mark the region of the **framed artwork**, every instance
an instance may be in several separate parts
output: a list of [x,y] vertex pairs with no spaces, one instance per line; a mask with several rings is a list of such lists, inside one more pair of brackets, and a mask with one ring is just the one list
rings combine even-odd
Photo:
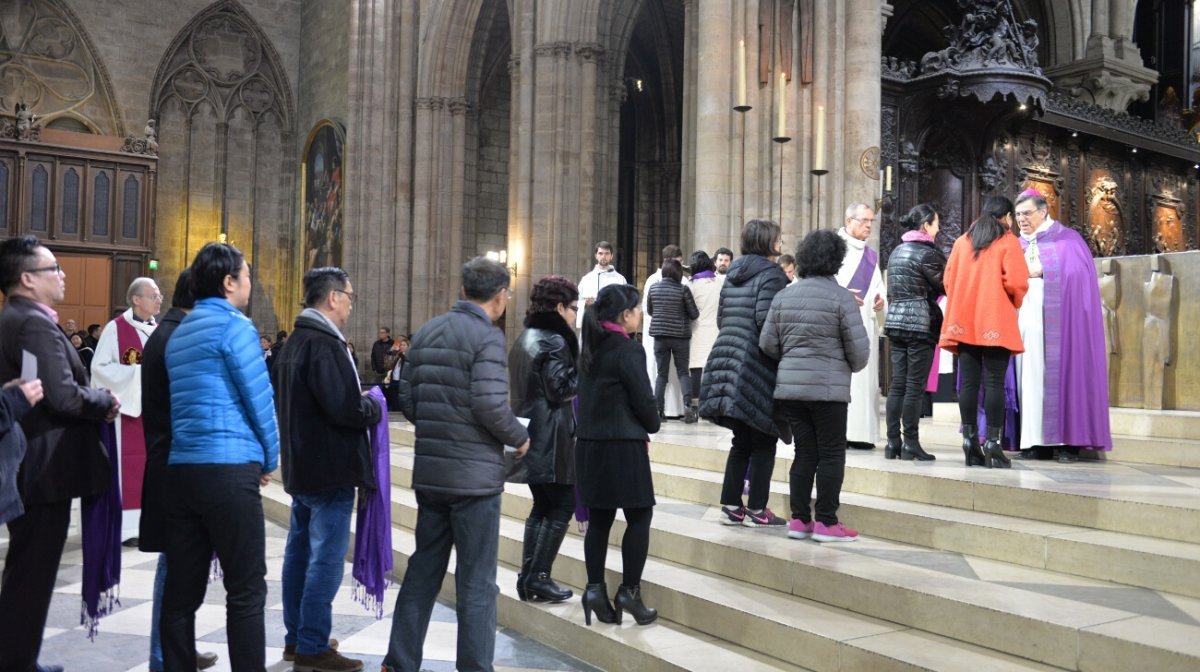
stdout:
[[308,136],[303,153],[301,184],[303,239],[303,270],[327,266],[342,266],[344,170],[345,129],[340,123],[324,118],[316,124]]

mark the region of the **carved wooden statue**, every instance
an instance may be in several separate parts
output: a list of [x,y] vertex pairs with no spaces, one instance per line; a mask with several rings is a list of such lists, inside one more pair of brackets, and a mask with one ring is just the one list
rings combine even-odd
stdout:
[[1108,354],[1113,355],[1119,354],[1117,312],[1120,302],[1120,271],[1118,261],[1111,259],[1103,259],[1101,263],[1101,274],[1098,280],[1103,309],[1104,328]]
[[1146,311],[1142,343],[1142,360],[1144,409],[1159,410],[1163,409],[1165,367],[1171,365],[1171,337],[1172,319],[1171,310],[1174,286],[1174,280],[1164,259],[1157,254],[1150,257],[1150,278],[1144,285],[1144,296]]

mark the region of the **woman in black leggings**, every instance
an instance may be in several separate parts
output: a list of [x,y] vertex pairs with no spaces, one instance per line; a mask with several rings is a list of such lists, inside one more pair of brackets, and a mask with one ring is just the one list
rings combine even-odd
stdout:
[[[1007,468],[1012,465],[1000,446],[1000,434],[1005,415],[1003,382],[1010,356],[1024,351],[1017,320],[1017,311],[1028,288],[1028,269],[1020,244],[1011,230],[1014,219],[1012,201],[1002,196],[992,196],[985,201],[982,213],[967,232],[955,242],[945,272],[944,281],[948,303],[939,346],[959,355],[960,382],[959,403],[966,465]],[[978,443],[977,412],[981,379],[984,387],[987,439],[982,451]]]
[[[577,485],[582,503],[590,508],[590,520],[585,539],[585,556],[588,584],[582,599],[586,624],[590,625],[592,612],[603,623],[620,623],[623,611],[629,611],[641,626],[655,621],[658,612],[643,605],[639,581],[648,555],[650,526],[655,500],[649,460],[649,434],[659,431],[660,419],[648,377],[644,349],[629,336],[637,330],[642,318],[638,290],[628,285],[611,285],[601,290],[596,300],[584,315],[580,363],[579,414],[576,448]],[[615,606],[609,602],[605,581],[605,565],[609,535],[618,508],[623,510],[627,526],[622,542],[623,580],[615,596]]]

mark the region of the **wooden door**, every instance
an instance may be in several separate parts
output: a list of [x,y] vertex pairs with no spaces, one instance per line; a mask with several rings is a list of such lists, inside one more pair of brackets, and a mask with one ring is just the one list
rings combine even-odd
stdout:
[[56,252],[56,256],[65,273],[65,296],[63,302],[55,307],[59,314],[60,324],[65,324],[67,320],[74,319],[79,329],[84,330],[90,324],[105,324],[112,318],[110,304],[112,275],[111,258],[107,255],[90,255],[61,252]]

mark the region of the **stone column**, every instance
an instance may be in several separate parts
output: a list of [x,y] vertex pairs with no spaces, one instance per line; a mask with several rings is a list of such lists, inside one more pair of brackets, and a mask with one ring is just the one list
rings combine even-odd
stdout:
[[1159,79],[1157,72],[1143,66],[1139,51],[1132,41],[1132,19],[1135,0],[1093,0],[1091,17],[1092,27],[1088,40],[1084,57],[1076,61],[1046,69],[1046,75],[1052,79],[1058,87],[1068,90],[1073,96],[1118,112],[1124,112],[1131,102],[1148,100],[1150,87]]
[[[576,235],[578,249],[591,246],[596,240],[594,228],[596,213],[596,193],[599,174],[599,159],[596,110],[598,103],[597,71],[604,56],[604,49],[600,44],[592,42],[575,44],[575,51],[579,58],[581,72],[579,146],[579,175]],[[564,261],[571,258],[571,251],[564,253]]]
[[[879,189],[877,167],[867,169],[873,174],[866,173],[862,166],[862,156],[874,148],[873,154],[877,157],[880,142],[881,76],[881,45],[882,15],[877,0],[847,0],[846,5],[845,37],[845,91],[841,123],[843,146],[839,169],[843,179],[841,203],[828,212],[838,213],[838,217],[825,220],[841,222],[840,211],[853,201],[861,201],[872,205]],[[874,226],[870,243],[877,248],[879,226]]]
[[695,177],[694,243],[698,248],[710,250],[729,245],[732,231],[739,230],[732,207],[731,161],[741,156],[733,151],[732,142],[734,135],[732,101],[736,85],[730,65],[735,59],[738,36],[730,34],[729,26],[734,25],[733,3],[716,0],[708,0],[698,3],[696,58],[697,71],[715,75],[700,77],[696,83],[694,100],[696,121],[695,152],[690,161]]

